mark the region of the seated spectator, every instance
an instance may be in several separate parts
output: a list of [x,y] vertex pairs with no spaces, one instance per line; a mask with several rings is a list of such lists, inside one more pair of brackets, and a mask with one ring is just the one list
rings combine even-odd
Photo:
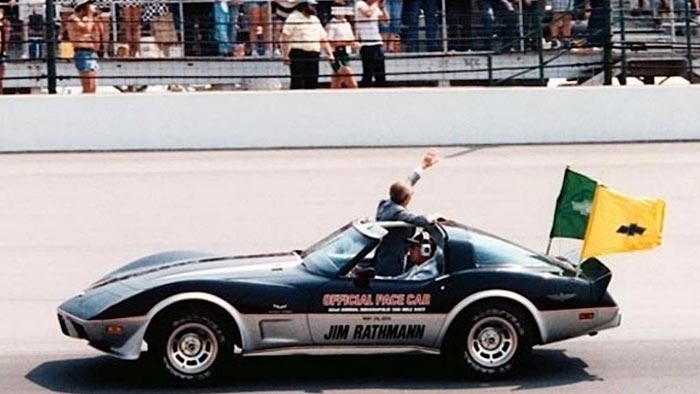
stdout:
[[331,65],[333,72],[331,79],[331,88],[357,88],[358,85],[353,75],[353,72],[349,65],[350,61],[348,47],[359,48],[359,45],[355,39],[350,23],[347,20],[346,16],[354,13],[352,7],[333,7],[331,11],[334,16],[328,24],[327,28],[328,34],[328,39],[333,50],[335,60]]
[[574,0],[552,0],[552,20],[550,24],[551,47],[556,48],[560,47],[568,48],[572,45],[570,43],[572,28],[572,17],[574,9]]

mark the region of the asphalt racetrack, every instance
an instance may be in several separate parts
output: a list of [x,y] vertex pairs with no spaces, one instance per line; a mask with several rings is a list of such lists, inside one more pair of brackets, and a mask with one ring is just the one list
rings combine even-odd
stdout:
[[[381,149],[0,155],[0,313],[0,393],[226,393],[230,392],[335,393],[455,392],[464,393],[524,392],[577,393],[697,393],[700,381],[700,143],[442,148],[442,154],[451,157],[430,170],[418,184],[411,209],[438,213],[503,236],[537,250],[544,250],[565,164],[627,194],[663,197],[667,202],[664,244],[658,249],[603,258],[614,272],[611,291],[623,310],[623,326],[600,334],[536,348],[524,368],[510,380],[485,384],[450,374],[439,357],[413,354],[380,356],[352,355],[253,357],[232,368],[231,374],[200,388],[155,387],[143,365],[114,359],[60,333],[54,308],[107,272],[141,256],[164,250],[187,249],[242,253],[288,250],[306,247],[347,221],[373,215],[377,201],[385,196],[389,183],[406,175],[416,164],[425,149]],[[554,253],[566,253],[571,245],[555,244]]]

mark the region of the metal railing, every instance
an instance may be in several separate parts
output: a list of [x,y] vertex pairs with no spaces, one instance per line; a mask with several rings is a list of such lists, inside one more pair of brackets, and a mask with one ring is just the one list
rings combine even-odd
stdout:
[[[660,76],[678,74],[695,83],[694,54],[700,44],[695,36],[698,24],[692,1],[665,0],[660,8],[640,10],[626,0],[571,1],[564,12],[548,1],[475,0],[467,3],[448,0],[404,0],[402,13],[387,0],[384,8],[394,13],[382,28],[383,46],[386,56],[386,79],[390,85],[451,84],[507,85],[514,84],[546,85],[549,79],[560,78],[583,82],[599,75],[607,85],[616,77],[623,84],[628,77],[644,77],[659,72]],[[289,69],[281,63],[280,38],[288,3],[271,1],[217,2],[189,0],[159,2],[107,1],[96,4],[102,12],[94,17],[102,32],[90,41],[77,43],[69,38],[71,3],[37,2],[20,16],[5,13],[5,22],[13,27],[3,46],[6,53],[4,82],[7,87],[39,87],[55,93],[58,86],[78,85],[78,72],[71,64],[76,48],[88,44],[97,54],[102,67],[95,77],[100,85],[135,87],[151,85],[238,85],[243,82],[273,80],[284,86],[289,79]],[[327,26],[332,16],[333,1],[321,1],[317,8],[320,20]],[[350,64],[355,78],[362,77],[360,56],[352,51]],[[331,68],[323,65],[319,71],[321,82],[327,82],[334,76]],[[356,30],[358,24],[351,15],[347,18]]]

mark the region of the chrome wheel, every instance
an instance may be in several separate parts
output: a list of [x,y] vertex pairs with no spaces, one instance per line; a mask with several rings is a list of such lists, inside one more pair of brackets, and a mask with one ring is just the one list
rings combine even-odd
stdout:
[[479,320],[473,325],[468,334],[466,350],[471,358],[477,363],[485,367],[493,368],[501,366],[507,363],[515,356],[518,346],[518,334],[515,326],[509,321],[503,318],[495,316],[489,316]]
[[168,338],[166,355],[169,362],[173,368],[184,374],[197,374],[207,370],[213,365],[216,360],[218,352],[218,344],[216,336],[212,330],[204,324],[196,322],[190,322],[175,328]]

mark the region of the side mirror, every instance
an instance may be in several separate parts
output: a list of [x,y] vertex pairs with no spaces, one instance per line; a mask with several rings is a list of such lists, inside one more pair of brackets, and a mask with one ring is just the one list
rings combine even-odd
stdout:
[[369,266],[367,267],[358,267],[354,272],[354,282],[357,287],[361,288],[365,288],[369,287],[369,281],[375,277],[376,272],[374,267]]

